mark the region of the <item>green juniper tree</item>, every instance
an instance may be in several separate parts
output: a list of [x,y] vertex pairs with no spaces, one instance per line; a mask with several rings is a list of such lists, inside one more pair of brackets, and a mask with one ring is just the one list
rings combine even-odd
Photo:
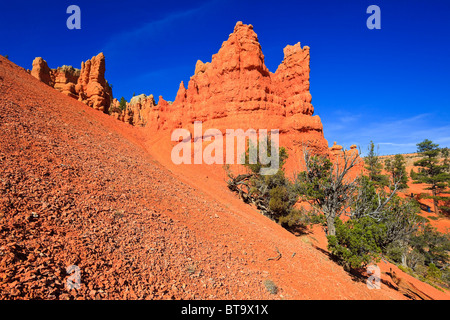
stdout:
[[390,244],[397,242],[403,251],[406,251],[408,240],[417,230],[422,221],[418,215],[419,209],[415,202],[409,199],[402,199],[396,193],[400,181],[392,181],[389,193],[384,187],[378,185],[367,176],[358,176],[356,191],[351,195],[350,200],[351,205],[347,213],[350,219],[344,222],[338,219],[336,221],[336,236],[328,235],[328,249],[348,268],[354,268],[363,267],[371,261],[375,261],[386,251]]
[[[292,182],[286,178],[283,167],[288,156],[286,149],[282,147],[279,150],[279,168],[274,174],[268,175],[263,175],[260,173],[262,168],[267,168],[271,165],[262,164],[258,158],[255,164],[250,162],[250,144],[244,156],[244,166],[248,169],[246,173],[235,176],[226,166],[227,174],[229,178],[228,182],[228,188],[237,193],[244,202],[253,204],[259,209],[262,214],[280,223],[290,221],[293,215],[299,215],[294,206],[298,199],[298,196]],[[269,136],[268,143],[267,156],[271,157],[271,141]],[[255,146],[257,154],[259,152],[259,143]]]

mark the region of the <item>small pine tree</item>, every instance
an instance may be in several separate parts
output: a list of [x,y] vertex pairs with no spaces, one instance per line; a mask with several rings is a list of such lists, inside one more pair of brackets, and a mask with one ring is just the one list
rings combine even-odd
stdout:
[[127,102],[124,97],[121,97],[119,105],[119,109],[122,111],[125,110]]
[[412,167],[410,171],[410,176],[413,181],[416,180],[416,173]]
[[[443,201],[445,203],[450,200],[450,197],[439,196],[440,193],[445,193],[450,183],[450,165],[448,148],[441,149],[438,144],[434,144],[431,140],[426,139],[422,142],[417,144],[418,152],[423,158],[414,163],[414,166],[420,167],[414,179],[417,183],[429,184],[428,190],[432,190],[432,194],[429,198],[433,199],[434,211],[437,215],[439,212],[439,201]],[[443,161],[439,161],[439,155],[442,155]]]
[[378,154],[378,150],[375,152],[375,146],[373,141],[370,142],[368,149],[368,154],[364,159],[368,173],[369,179],[379,186],[384,186],[388,184],[388,180],[386,176],[381,174],[383,166]]
[[398,183],[398,188],[401,189],[405,189],[409,186],[407,185],[408,179],[408,175],[406,171],[406,162],[402,154],[397,154],[392,161],[388,158],[385,162],[385,167],[386,171],[390,174],[394,183]]

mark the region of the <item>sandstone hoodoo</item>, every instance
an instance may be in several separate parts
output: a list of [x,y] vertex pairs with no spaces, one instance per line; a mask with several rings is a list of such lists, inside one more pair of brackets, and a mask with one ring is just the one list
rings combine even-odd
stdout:
[[173,104],[164,106],[148,106],[152,109],[144,115],[148,130],[169,130],[182,127],[192,131],[193,121],[203,121],[203,129],[216,128],[224,132],[228,129],[280,129],[280,144],[288,149],[289,155],[287,166],[297,166],[302,154],[303,147],[307,147],[320,154],[328,154],[328,144],[324,137],[322,124],[319,116],[313,116],[314,111],[309,90],[310,55],[308,46],[301,47],[300,43],[284,48],[284,59],[274,74],[269,71],[264,62],[264,56],[256,34],[252,26],[238,22],[228,40],[224,41],[218,53],[213,55],[211,62],[198,61],[195,67],[195,71],[186,88],[182,81]]
[[31,71],[31,75],[48,85],[65,94],[81,101],[93,108],[107,113],[112,100],[112,90],[105,78],[105,56],[101,53],[89,60],[81,63],[81,70],[68,66],[63,66],[56,69],[49,69],[47,62],[38,56],[33,62],[33,67]]
[[32,66],[31,75],[42,82],[43,82],[48,85],[53,86],[54,84],[54,79],[52,80],[53,73],[51,69],[48,67],[47,62],[40,57],[38,57],[33,60]]

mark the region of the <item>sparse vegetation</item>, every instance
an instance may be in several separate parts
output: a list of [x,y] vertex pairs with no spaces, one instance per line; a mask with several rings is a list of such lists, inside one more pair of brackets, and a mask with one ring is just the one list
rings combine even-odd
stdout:
[[328,248],[334,256],[340,259],[340,262],[344,265],[346,269],[363,267],[373,261],[378,261],[382,252],[381,244],[386,232],[386,226],[377,222],[372,218],[367,216],[357,219],[351,219],[343,223],[340,219],[336,219],[336,236],[328,236]]
[[[415,199],[399,197],[398,190],[406,188],[408,179],[405,158],[401,155],[394,156],[392,160],[382,162],[375,151],[374,142],[370,143],[368,159],[364,158],[367,175],[349,172],[358,165],[359,158],[350,155],[344,151],[334,162],[324,156],[312,155],[308,150],[304,150],[305,170],[297,175],[293,181],[288,181],[282,168],[272,176],[258,176],[262,164],[246,165],[250,173],[235,177],[229,174],[229,187],[240,194],[244,201],[255,204],[266,215],[273,218],[286,228],[316,223],[326,226],[329,250],[346,269],[360,268],[377,261],[384,257],[398,264],[403,270],[433,285],[449,286],[450,273],[448,265],[450,241],[448,236],[438,232],[429,225],[429,220],[419,216],[420,208],[419,204]],[[444,172],[448,166],[448,150],[442,150],[442,154],[444,158],[440,165]],[[298,200],[308,202],[313,209],[309,211],[295,206]],[[279,150],[283,165],[287,158],[286,150]],[[418,162],[426,168],[428,164],[437,165],[435,161],[429,159],[425,162]],[[389,175],[380,174],[384,168]],[[414,175],[423,176],[420,172]],[[425,147],[430,145],[426,142]]]
[[[262,165],[259,161],[254,164],[250,164],[249,157],[249,152],[247,149],[245,165],[248,169],[248,173],[236,176],[230,171],[228,167],[225,168],[229,177],[228,184],[229,189],[238,193],[241,198],[244,202],[253,204],[266,216],[278,222],[287,223],[298,215],[298,211],[294,207],[298,199],[298,195],[295,189],[295,185],[290,180],[285,177],[283,166],[288,156],[284,148],[279,149],[280,168],[274,175],[260,175],[260,169],[267,165]],[[270,157],[270,147],[268,151]]]
[[[283,168],[270,176],[261,176],[257,174],[262,167],[260,163],[244,165],[249,169],[249,173],[234,177],[229,171],[228,188],[237,192],[245,202],[252,203],[264,214],[270,217],[288,229],[309,224],[321,224],[326,227],[329,250],[347,270],[354,268],[360,268],[377,261],[384,257],[398,264],[406,272],[431,284],[449,286],[450,273],[448,265],[449,237],[431,228],[428,219],[419,216],[420,208],[419,203],[414,199],[400,197],[396,192],[407,187],[406,159],[401,155],[395,155],[392,160],[381,161],[376,152],[374,144],[371,140],[368,155],[364,160],[367,176],[361,173],[352,178],[349,172],[358,165],[360,158],[350,155],[344,151],[335,162],[324,156],[312,155],[309,150],[304,150],[305,170],[297,175],[293,182],[286,178]],[[437,156],[437,151],[426,153],[428,148],[435,149],[433,145],[426,141],[418,146],[421,155]],[[441,173],[448,168],[448,149],[441,151],[444,159],[440,168],[440,178],[448,176]],[[428,158],[424,161],[415,161],[425,168],[433,166],[432,172],[436,172],[437,161]],[[308,202],[313,209],[309,210],[295,207],[298,200]],[[280,148],[280,159],[283,165],[288,156],[285,150]],[[412,173],[411,178],[424,179],[426,171],[422,173]],[[387,171],[388,175],[381,175],[383,169]],[[436,188],[442,188],[443,184],[437,184]],[[347,215],[347,219],[340,218]]]
[[122,111],[126,109],[126,106],[127,102],[124,97],[121,97],[119,104],[119,109]]
[[328,235],[328,248],[340,261],[347,268],[354,268],[365,267],[368,263],[378,261],[382,254],[386,253],[390,245],[395,242],[399,243],[400,248],[404,248],[410,236],[414,234],[422,223],[422,219],[417,215],[419,208],[413,200],[399,198],[395,193],[396,187],[389,193],[385,192],[383,188],[377,188],[375,183],[366,176],[361,176],[358,180],[358,186],[356,194],[352,198],[353,204],[349,211],[350,219],[344,222],[336,218],[336,236]]
[[306,170],[297,175],[295,183],[297,192],[304,201],[310,201],[313,206],[324,214],[326,220],[327,234],[335,236],[335,220],[341,216],[350,207],[350,197],[356,190],[357,186],[354,179],[349,179],[347,175],[350,170],[358,164],[359,157],[350,156],[344,152],[342,158],[333,164],[327,157],[323,156],[312,155],[308,150],[304,150],[304,157]]

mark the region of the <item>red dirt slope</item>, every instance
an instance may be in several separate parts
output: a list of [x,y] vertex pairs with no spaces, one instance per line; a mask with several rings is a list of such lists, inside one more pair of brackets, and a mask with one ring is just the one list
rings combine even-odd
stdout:
[[[203,186],[195,187],[196,181],[184,182],[189,176],[180,171],[173,173],[159,164],[147,150],[144,132],[114,119],[62,94],[40,82],[6,59],[0,56],[0,162],[0,299],[42,298],[47,299],[312,299],[405,299],[403,295],[387,286],[379,290],[369,290],[363,282],[356,282],[324,254],[241,203],[229,193],[206,192]],[[66,290],[66,268],[76,264],[81,270],[81,289]],[[267,279],[273,280],[280,290],[276,295],[270,295],[262,283]],[[428,294],[435,298],[448,298],[445,294],[430,287]],[[276,256],[276,247],[283,255],[278,261],[266,259]]]

